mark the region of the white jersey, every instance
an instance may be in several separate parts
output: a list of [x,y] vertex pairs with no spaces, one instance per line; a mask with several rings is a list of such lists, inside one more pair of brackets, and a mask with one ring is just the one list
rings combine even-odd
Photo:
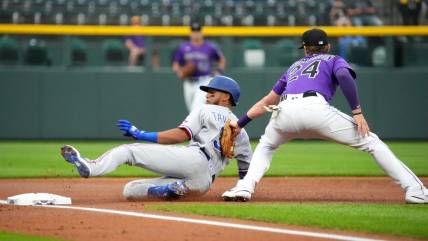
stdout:
[[[192,146],[196,146],[204,149],[210,157],[210,168],[211,174],[217,176],[225,167],[230,161],[221,154],[220,141],[219,141],[221,130],[228,119],[237,120],[237,117],[232,113],[230,109],[219,105],[204,104],[191,112],[181,124],[179,127],[185,129],[191,138],[189,145]],[[247,170],[252,156],[252,152],[248,135],[243,128],[239,135],[236,139],[234,152],[238,163],[238,168],[241,170]]]

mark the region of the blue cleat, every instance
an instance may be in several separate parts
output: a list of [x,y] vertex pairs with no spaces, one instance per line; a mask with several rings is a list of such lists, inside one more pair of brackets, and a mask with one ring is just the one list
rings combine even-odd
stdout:
[[176,181],[165,185],[159,186],[150,187],[148,190],[148,196],[162,199],[167,200],[174,200],[178,199],[182,197],[187,193],[189,189],[188,188],[185,184],[184,181]]
[[66,145],[61,148],[61,154],[66,161],[70,163],[75,165],[81,177],[88,178],[90,175],[90,169],[89,165],[85,159],[80,156],[80,154],[77,149],[72,146],[68,145]]

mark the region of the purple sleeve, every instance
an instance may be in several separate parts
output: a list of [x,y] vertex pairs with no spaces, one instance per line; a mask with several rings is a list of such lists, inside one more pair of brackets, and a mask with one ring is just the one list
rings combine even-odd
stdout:
[[351,74],[351,69],[350,69],[344,67],[337,69],[335,73],[335,76],[343,93],[346,98],[351,109],[352,110],[359,108],[360,108],[360,104],[358,95],[357,91],[357,87],[353,77]]
[[212,53],[211,57],[215,60],[217,61],[221,58],[219,57],[223,55],[219,48],[217,48],[217,46],[213,44],[211,44],[212,48]]
[[275,84],[272,89],[276,94],[281,95],[284,91],[287,84],[286,77],[286,72]]
[[182,49],[183,49],[181,45],[176,51],[174,55],[173,61],[182,64],[184,63],[184,57]]
[[343,58],[339,56],[336,56],[336,59],[334,61],[333,72],[336,76],[337,69],[338,70],[342,68],[347,68],[354,79],[356,78],[356,74],[349,64]]

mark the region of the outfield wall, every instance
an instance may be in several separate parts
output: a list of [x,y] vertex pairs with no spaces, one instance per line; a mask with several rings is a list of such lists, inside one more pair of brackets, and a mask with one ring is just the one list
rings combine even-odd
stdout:
[[[90,139],[109,139],[122,138],[115,125],[117,119],[124,118],[130,120],[143,129],[153,131],[176,127],[186,116],[181,84],[172,73],[169,68],[154,72],[150,70],[130,70],[126,68],[34,68],[12,67],[0,69],[0,139],[44,139],[67,138]],[[428,139],[428,82],[426,78],[428,69],[416,68],[366,68],[357,70],[360,95],[363,107],[372,130],[383,138]],[[253,70],[244,68],[235,68],[226,73],[240,82],[242,91],[240,106],[234,111],[239,115],[243,114],[253,103],[269,91],[273,84],[280,76],[283,70],[279,68],[266,68]],[[262,134],[269,117],[265,117],[255,121],[247,128],[252,138],[256,138]],[[340,92],[333,104],[348,114],[349,109]]]

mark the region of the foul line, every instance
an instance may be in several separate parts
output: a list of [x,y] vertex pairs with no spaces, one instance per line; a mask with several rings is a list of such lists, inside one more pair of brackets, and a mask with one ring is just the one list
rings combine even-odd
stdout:
[[[256,231],[274,233],[293,235],[320,238],[340,240],[357,241],[383,241],[378,239],[360,238],[358,237],[314,232],[300,231],[282,228],[277,228],[257,226],[224,222],[206,220],[202,219],[188,218],[160,215],[139,212],[123,211],[107,209],[91,208],[85,207],[69,206],[39,205],[35,206],[41,207],[78,210],[92,212],[105,213],[119,215],[154,219],[198,224],[208,225],[222,227]],[[0,204],[7,204],[7,201],[3,200],[0,200]]]

